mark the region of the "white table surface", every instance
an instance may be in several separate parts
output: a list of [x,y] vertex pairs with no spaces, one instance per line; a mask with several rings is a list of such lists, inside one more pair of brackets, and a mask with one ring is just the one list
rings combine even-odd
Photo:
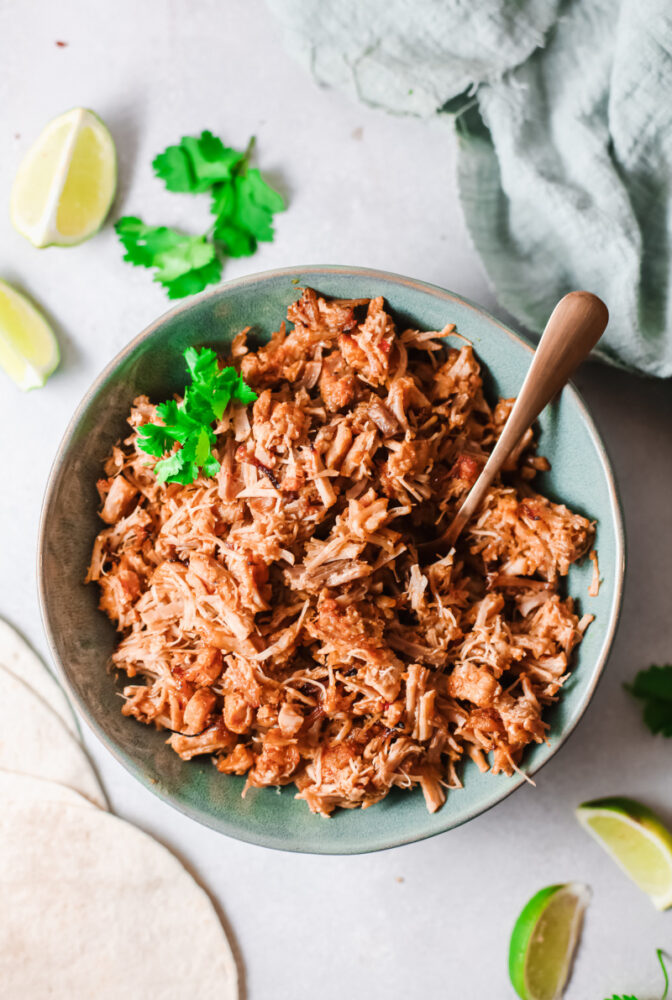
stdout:
[[[659,996],[654,948],[672,945],[672,914],[659,915],[578,826],[571,811],[583,799],[617,792],[638,796],[672,819],[671,744],[649,736],[622,685],[639,667],[672,658],[669,591],[672,560],[672,396],[670,386],[591,365],[578,379],[612,455],[624,502],[629,546],[629,566],[621,627],[601,685],[575,735],[538,776],[537,788],[526,787],[467,826],[426,842],[370,856],[332,858],[282,854],[229,840],[184,818],[135,783],[87,731],[86,740],[116,811],[173,848],[218,902],[241,954],[248,1000],[439,998],[462,1000],[512,996],[505,967],[510,928],[521,906],[537,888],[573,878],[591,884],[594,893],[568,998],[598,1000],[616,991]],[[112,215],[139,213],[148,222],[206,228],[207,200],[169,194],[152,175],[151,159],[169,143],[207,127],[239,147],[256,133],[260,165],[288,196],[291,207],[278,220],[276,242],[262,246],[255,257],[227,263],[226,277],[288,264],[339,263],[383,268],[445,285],[501,314],[460,219],[454,176],[455,142],[447,124],[384,116],[316,86],[284,52],[277,26],[260,0],[118,0],[111,6],[79,0],[4,2],[0,4],[0,200],[5,202],[19,159],[47,120],[73,105],[89,105],[107,121],[116,139],[120,160],[120,190]],[[164,294],[146,271],[125,265],[111,226],[81,248],[36,250],[14,232],[4,211],[0,215],[0,274],[32,293],[53,318],[63,349],[63,366],[44,389],[24,396],[0,374],[1,481],[0,488],[0,614],[14,622],[46,656],[36,594],[35,563],[38,516],[49,467],[67,421],[90,381],[127,340],[168,307]]]

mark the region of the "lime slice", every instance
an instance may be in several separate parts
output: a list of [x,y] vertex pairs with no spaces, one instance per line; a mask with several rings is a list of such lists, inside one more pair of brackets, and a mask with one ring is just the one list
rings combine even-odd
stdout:
[[521,1000],[558,1000],[569,978],[573,959],[580,934],[583,915],[590,897],[588,886],[576,883],[547,886],[533,896],[526,905],[517,920],[511,937],[509,953],[509,973],[512,984]]
[[83,108],[76,108],[54,119],[47,125],[21,162],[11,192],[10,209],[13,226],[37,247],[53,245],[68,246],[82,242],[100,229],[108,213],[115,194],[117,172],[115,144],[105,124],[92,112]]
[[672,834],[655,813],[640,803],[624,797],[611,797],[584,803],[576,811],[578,820],[609,854],[629,877],[649,896],[657,909],[662,910],[672,907]]
[[45,318],[26,297],[4,281],[0,280],[0,364],[21,389],[26,390],[42,386],[59,363],[59,349],[53,331]]

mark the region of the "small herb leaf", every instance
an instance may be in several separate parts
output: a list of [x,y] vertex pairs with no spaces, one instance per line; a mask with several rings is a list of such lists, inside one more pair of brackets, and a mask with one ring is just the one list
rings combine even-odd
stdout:
[[[207,478],[216,475],[221,465],[211,450],[217,439],[212,423],[220,421],[227,406],[233,401],[246,405],[256,400],[257,395],[243,380],[236,370],[231,366],[220,369],[216,353],[210,349],[189,348],[183,353],[192,382],[185,388],[183,402],[169,400],[156,406],[161,424],[148,423],[139,428],[137,442],[139,449],[160,459],[153,468],[158,482],[189,484],[199,477],[199,469]],[[161,459],[177,445],[179,449]]]
[[116,224],[115,228],[126,251],[123,259],[134,265],[155,268],[155,279],[166,288],[169,298],[179,298],[201,291],[209,284],[217,283],[221,277],[221,263],[217,257],[215,246],[204,237],[187,236],[167,227],[149,227],[136,217],[122,217]]
[[195,194],[212,191],[211,211],[215,217],[211,235],[189,236],[171,228],[146,226],[139,217],[127,216],[119,219],[115,227],[125,250],[124,259],[134,265],[155,269],[155,279],[166,289],[169,298],[176,299],[199,292],[209,285],[220,281],[222,268],[221,256],[242,257],[254,254],[258,243],[274,239],[273,215],[286,207],[282,196],[267,184],[257,168],[250,168],[249,162],[254,143],[252,138],[244,153],[225,146],[221,139],[206,130],[198,137],[183,137],[177,145],[168,147],[153,160],[154,171],[170,191]]
[[672,665],[659,666],[653,665],[647,669],[639,671],[632,684],[624,686],[632,695],[643,700],[644,706],[643,716],[645,723],[652,733],[660,733],[667,737],[672,737]]
[[162,483],[168,481],[174,482],[177,481],[176,477],[183,467],[184,463],[184,458],[181,452],[178,452],[168,458],[162,460],[157,463],[154,470],[158,481]]
[[235,167],[243,158],[244,154],[224,146],[221,140],[208,131],[203,131],[200,137],[183,137],[178,145],[169,147],[155,158],[153,165],[155,172],[164,182],[168,190],[176,192],[201,193],[208,190],[216,183],[230,178]]

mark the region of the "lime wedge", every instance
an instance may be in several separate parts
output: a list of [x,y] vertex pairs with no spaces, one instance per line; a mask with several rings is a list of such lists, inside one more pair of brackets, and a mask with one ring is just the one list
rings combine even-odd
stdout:
[[26,390],[42,386],[59,363],[59,348],[52,329],[47,321],[35,306],[21,293],[0,279],[0,364],[21,389]]
[[512,984],[521,1000],[558,1000],[568,980],[581,929],[583,915],[590,897],[588,886],[576,883],[547,886],[533,896],[526,905],[517,920],[512,933],[509,952],[509,973]]
[[84,241],[100,229],[108,213],[115,194],[117,173],[115,144],[105,124],[92,112],[83,108],[76,108],[54,119],[47,125],[21,162],[11,192],[10,209],[13,226],[37,247],[73,245]]
[[576,811],[578,820],[609,854],[629,877],[649,896],[657,909],[662,910],[672,907],[672,834],[655,813],[640,803],[624,797],[611,797],[584,803]]

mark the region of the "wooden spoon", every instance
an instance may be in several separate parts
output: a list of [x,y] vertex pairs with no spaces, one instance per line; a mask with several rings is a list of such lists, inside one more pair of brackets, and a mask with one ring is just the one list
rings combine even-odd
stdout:
[[453,546],[467,523],[481,506],[490,487],[512,451],[544,408],[564,386],[579,365],[589,354],[605,330],[609,316],[606,305],[597,296],[585,291],[575,291],[567,294],[558,302],[548,321],[519,394],[497,443],[475,483],[446,531],[435,540],[418,546],[424,560],[431,554],[443,555]]

